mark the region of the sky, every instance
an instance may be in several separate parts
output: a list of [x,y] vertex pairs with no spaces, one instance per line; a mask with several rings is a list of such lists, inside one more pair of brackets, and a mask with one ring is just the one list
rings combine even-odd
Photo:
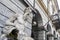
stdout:
[[56,0],[58,1],[59,8],[60,10],[60,0]]

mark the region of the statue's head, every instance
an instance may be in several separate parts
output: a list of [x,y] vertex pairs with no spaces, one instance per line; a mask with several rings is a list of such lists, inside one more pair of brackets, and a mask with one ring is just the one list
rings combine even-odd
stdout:
[[29,12],[31,12],[32,11],[30,7],[26,7],[28,8],[25,8],[24,13]]

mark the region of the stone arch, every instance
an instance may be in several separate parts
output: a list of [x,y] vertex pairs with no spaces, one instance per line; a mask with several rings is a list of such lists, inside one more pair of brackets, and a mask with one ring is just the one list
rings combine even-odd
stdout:
[[39,35],[40,28],[41,30],[42,28],[43,23],[42,18],[38,10],[36,10],[37,12],[36,13],[33,11],[32,11],[34,15],[32,21],[32,35],[31,36],[36,40],[40,40],[37,38],[39,38],[38,34]]

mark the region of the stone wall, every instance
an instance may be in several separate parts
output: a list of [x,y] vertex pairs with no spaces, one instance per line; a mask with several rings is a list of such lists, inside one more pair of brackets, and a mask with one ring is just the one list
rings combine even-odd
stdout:
[[[24,12],[24,11],[26,7],[21,1],[17,0],[0,0],[0,36],[2,33],[2,31],[5,26],[6,21],[13,15],[17,13],[20,14],[22,14],[23,16]],[[32,23],[32,19],[33,15],[32,13],[28,16],[27,20],[28,19],[25,24],[24,32],[29,36],[31,36]]]

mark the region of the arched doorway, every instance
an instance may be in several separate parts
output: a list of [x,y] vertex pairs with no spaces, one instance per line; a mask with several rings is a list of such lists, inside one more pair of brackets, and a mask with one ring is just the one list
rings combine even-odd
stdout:
[[38,10],[37,11],[36,9],[37,13],[33,12],[34,15],[32,21],[32,32],[31,37],[35,39],[36,40],[40,40],[40,36],[39,32],[40,32],[42,28],[43,30],[42,24],[43,26],[42,18]]

